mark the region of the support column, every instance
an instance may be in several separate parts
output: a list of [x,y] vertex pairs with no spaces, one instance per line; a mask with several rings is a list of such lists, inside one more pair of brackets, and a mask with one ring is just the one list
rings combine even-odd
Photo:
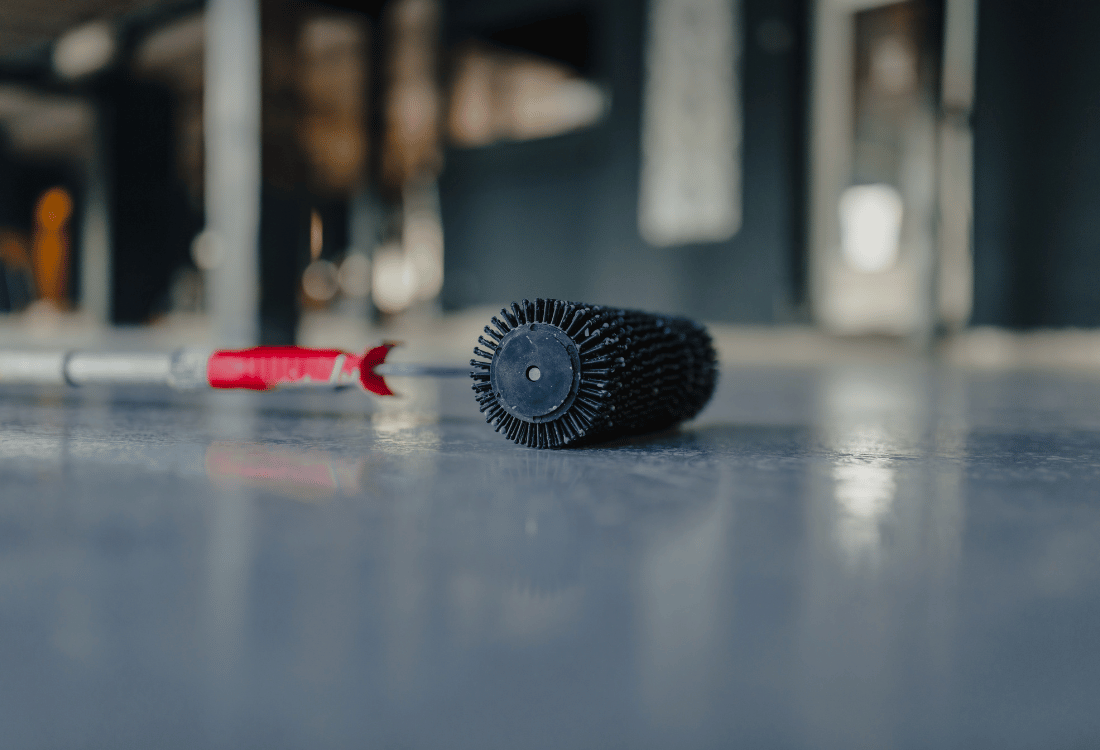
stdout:
[[204,113],[206,157],[205,184],[207,227],[216,250],[216,265],[208,274],[208,307],[211,317],[213,339],[217,345],[232,347],[247,346],[258,342],[259,260],[261,89],[259,0],[209,0],[207,8]]

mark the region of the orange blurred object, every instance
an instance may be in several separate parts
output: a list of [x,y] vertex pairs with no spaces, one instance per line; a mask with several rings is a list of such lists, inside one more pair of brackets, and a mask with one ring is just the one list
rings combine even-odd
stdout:
[[65,302],[69,247],[68,222],[73,212],[73,201],[68,192],[62,188],[56,187],[46,191],[39,200],[35,212],[36,223],[32,255],[35,281],[40,298],[59,304]]

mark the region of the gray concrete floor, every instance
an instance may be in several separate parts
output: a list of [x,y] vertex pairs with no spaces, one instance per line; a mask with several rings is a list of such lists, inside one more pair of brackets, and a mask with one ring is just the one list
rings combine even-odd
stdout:
[[0,391],[0,744],[5,748],[998,748],[1076,748],[1100,745],[1100,381],[1070,374],[972,373],[903,362],[879,365],[726,368],[716,400],[697,422],[673,433],[582,451],[540,452],[513,446],[480,422],[466,383],[400,384],[408,397],[383,403],[362,394],[176,394],[156,390]]

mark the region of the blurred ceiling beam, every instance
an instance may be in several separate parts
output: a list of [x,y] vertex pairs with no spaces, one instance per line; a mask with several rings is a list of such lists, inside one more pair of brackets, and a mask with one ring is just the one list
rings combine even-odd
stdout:
[[174,83],[190,88],[201,88],[202,83],[205,36],[205,13],[195,12],[154,30],[139,42],[134,52],[133,63],[135,70],[144,74],[172,79]]
[[77,97],[38,92],[22,85],[0,85],[0,127],[7,131],[12,149],[24,154],[49,157],[85,157],[91,148],[95,118],[93,109],[87,102]]

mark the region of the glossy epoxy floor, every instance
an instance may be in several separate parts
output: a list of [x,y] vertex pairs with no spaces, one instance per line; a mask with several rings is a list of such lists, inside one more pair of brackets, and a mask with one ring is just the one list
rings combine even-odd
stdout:
[[677,432],[602,448],[544,453],[513,446],[481,423],[465,383],[405,384],[406,399],[379,404],[362,395],[176,395],[161,391],[0,391],[0,745],[6,748],[1082,748],[1100,742],[1100,381],[1064,375],[956,372],[914,364],[795,369],[726,369],[717,398],[701,419]]

